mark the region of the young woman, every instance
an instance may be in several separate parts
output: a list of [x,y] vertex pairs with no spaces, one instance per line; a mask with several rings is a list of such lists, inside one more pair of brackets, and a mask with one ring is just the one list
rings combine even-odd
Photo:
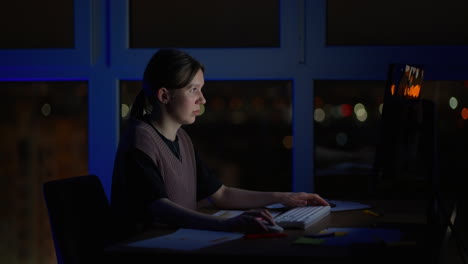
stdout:
[[[115,160],[112,187],[111,203],[121,219],[125,221],[133,233],[141,231],[155,222],[170,224],[178,227],[247,233],[267,231],[266,224],[275,224],[273,219],[267,209],[255,210],[271,204],[280,203],[290,206],[302,206],[308,204],[329,205],[318,194],[299,192],[264,192],[247,190],[225,186],[212,174],[193,146],[190,137],[181,126],[194,123],[200,112],[200,106],[206,103],[202,90],[204,83],[204,65],[185,52],[177,49],[160,49],[150,60],[144,72],[142,89],[133,103],[128,129],[121,139]],[[208,204],[223,209],[241,209],[248,210],[244,214],[228,219],[198,212],[197,208]]]

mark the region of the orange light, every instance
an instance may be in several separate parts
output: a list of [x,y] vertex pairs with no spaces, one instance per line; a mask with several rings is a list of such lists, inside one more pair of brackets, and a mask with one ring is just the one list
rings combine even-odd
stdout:
[[414,98],[420,97],[419,96],[421,88],[421,85],[417,84],[418,85],[413,85],[409,87],[407,86],[405,87],[403,95]]
[[283,145],[286,149],[292,149],[293,145],[293,137],[291,136],[285,136],[282,141]]
[[468,108],[464,107],[461,111],[461,117],[465,120],[467,120],[468,118]]
[[394,95],[395,91],[395,84],[392,84],[390,88],[391,94],[392,95]]

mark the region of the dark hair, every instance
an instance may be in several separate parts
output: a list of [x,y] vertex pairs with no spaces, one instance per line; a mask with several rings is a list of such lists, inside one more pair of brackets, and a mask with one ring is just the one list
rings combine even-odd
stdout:
[[187,86],[192,80],[198,71],[201,70],[204,72],[204,66],[197,60],[184,51],[170,48],[168,49],[161,49],[155,53],[147,64],[143,77],[143,84],[142,89],[133,102],[131,113],[131,117],[139,119],[143,117],[144,111],[148,112],[152,112],[157,101],[156,96],[158,90],[163,87],[169,89],[179,89]]

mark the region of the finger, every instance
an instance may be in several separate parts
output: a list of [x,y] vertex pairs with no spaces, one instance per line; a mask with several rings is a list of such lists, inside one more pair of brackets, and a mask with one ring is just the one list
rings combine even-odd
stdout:
[[261,221],[265,221],[260,218],[261,217],[257,217],[250,215],[243,215],[242,219],[243,225],[243,232],[251,233],[255,233],[268,230],[266,226],[263,225]]
[[268,220],[272,219],[272,217],[270,213],[269,212],[265,210],[260,210],[262,211],[259,211],[255,214],[256,218],[260,219],[261,220],[270,221]]
[[311,194],[310,194],[302,192],[294,194],[290,197],[291,199],[291,205],[294,206],[303,206],[307,205],[309,200],[312,201]]
[[315,204],[325,205],[329,205],[329,203],[319,195],[317,194],[313,194],[314,198],[314,200],[310,201]]
[[264,221],[268,224],[270,225],[274,225],[276,224],[274,220],[273,216],[270,215],[272,214],[267,213],[269,214],[262,214],[262,216],[261,216],[263,220]]
[[309,199],[310,201],[310,197],[294,197],[288,201],[288,206],[293,207],[302,206],[307,205],[308,201]]
[[243,214],[254,216],[267,217],[271,218],[272,216],[268,210],[266,209],[261,209],[259,210],[251,210],[247,212],[246,212]]
[[255,219],[259,225],[262,229],[264,231],[268,231],[268,229],[266,225],[269,223],[263,219],[264,218],[258,217],[256,218]]
[[309,200],[296,200],[296,206],[304,206],[308,204],[309,203],[311,203],[307,201]]
[[271,218],[273,217],[270,212],[269,210],[265,209],[263,209],[261,213],[264,215],[265,215]]

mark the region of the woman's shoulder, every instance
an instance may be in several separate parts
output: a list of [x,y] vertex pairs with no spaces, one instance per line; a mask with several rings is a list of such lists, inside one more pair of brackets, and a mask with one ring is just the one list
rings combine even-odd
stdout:
[[151,126],[151,125],[144,121],[139,119],[129,119],[127,126],[127,130],[131,131],[134,134],[141,136],[141,134],[151,135],[154,132],[152,127]]
[[154,144],[158,144],[161,139],[155,131],[151,126],[151,125],[146,122],[142,120],[136,119],[129,119],[127,125],[126,131],[122,140],[127,141],[130,146],[141,149],[149,145],[153,146]]

